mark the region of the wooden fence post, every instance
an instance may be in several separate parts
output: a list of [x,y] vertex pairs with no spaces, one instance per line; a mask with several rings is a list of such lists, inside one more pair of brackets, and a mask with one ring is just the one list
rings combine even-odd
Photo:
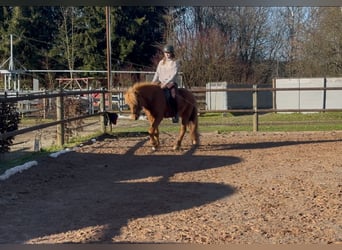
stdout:
[[[60,95],[57,96],[56,102],[56,106],[57,110],[56,109],[57,117],[57,121],[61,121],[64,120],[64,103],[63,90],[61,87],[60,91]],[[65,125],[64,122],[61,122],[61,123],[57,125],[57,145],[59,146],[63,146],[64,144]]]
[[254,109],[253,118],[253,132],[257,132],[258,130],[258,112],[257,108],[258,110],[257,95],[257,86],[255,83],[253,86],[253,111]]

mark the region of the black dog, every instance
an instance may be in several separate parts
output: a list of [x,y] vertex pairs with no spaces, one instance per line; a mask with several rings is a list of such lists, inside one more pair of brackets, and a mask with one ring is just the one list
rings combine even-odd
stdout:
[[119,116],[115,113],[111,112],[107,112],[105,113],[105,117],[104,121],[106,126],[107,125],[109,120],[110,124],[112,124],[116,125],[118,117]]

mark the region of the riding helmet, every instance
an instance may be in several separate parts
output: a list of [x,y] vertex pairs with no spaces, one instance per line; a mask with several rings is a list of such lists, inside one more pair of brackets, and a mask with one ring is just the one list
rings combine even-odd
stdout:
[[174,53],[174,47],[171,45],[165,45],[163,49],[163,52],[166,53]]

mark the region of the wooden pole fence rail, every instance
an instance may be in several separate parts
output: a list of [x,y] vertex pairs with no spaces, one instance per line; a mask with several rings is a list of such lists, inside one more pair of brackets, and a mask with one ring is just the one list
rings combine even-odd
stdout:
[[[64,144],[65,132],[65,124],[69,122],[96,116],[100,116],[101,131],[106,132],[106,127],[105,123],[106,105],[105,101],[106,97],[106,94],[123,94],[126,89],[108,91],[104,89],[100,90],[76,91],[68,91],[61,89],[60,91],[51,93],[37,93],[20,95],[17,93],[13,96],[6,93],[2,96],[0,96],[0,102],[16,102],[26,100],[56,98],[56,111],[57,117],[56,121],[33,126],[31,127],[9,132],[0,133],[0,140],[3,140],[9,137],[53,126],[57,126],[57,144],[61,146]],[[197,93],[218,92],[237,92],[241,91],[246,92],[252,92],[253,106],[251,109],[229,109],[229,108],[221,110],[199,110],[199,113],[205,113],[209,112],[214,113],[228,113],[233,112],[253,114],[253,131],[258,131],[259,127],[259,113],[286,112],[341,112],[342,108],[308,109],[287,109],[265,108],[258,108],[258,93],[262,91],[272,91],[273,93],[279,91],[302,91],[325,90],[323,91],[332,90],[342,90],[342,87],[319,87],[315,88],[311,87],[305,88],[271,88],[259,87],[254,84],[252,88],[239,88],[203,89],[190,90],[195,94]],[[64,108],[63,97],[69,96],[88,95],[92,94],[100,94],[100,109],[98,113],[94,114],[89,114],[66,119],[64,117]],[[109,112],[112,107],[108,107]],[[125,111],[121,111],[120,112],[125,113]],[[112,129],[110,125],[110,131]]]
[[[5,97],[0,97],[0,102],[15,102],[25,100],[43,99],[50,98],[56,98],[56,121],[51,122],[37,125],[22,129],[8,132],[0,133],[0,140],[4,140],[9,137],[18,135],[49,127],[53,126],[57,126],[57,145],[61,146],[64,145],[65,133],[65,125],[66,123],[91,117],[98,116],[104,117],[105,112],[105,104],[104,106],[105,99],[101,97],[101,109],[99,113],[93,114],[89,114],[66,119],[65,120],[64,113],[64,104],[63,97],[70,96],[101,93],[103,97],[109,91],[103,90],[79,91],[66,91],[62,90],[58,93],[42,94],[26,94],[23,96],[8,96],[5,92]],[[105,131],[105,127],[104,125],[100,127],[104,133]],[[104,123],[104,119],[102,117],[100,121]]]

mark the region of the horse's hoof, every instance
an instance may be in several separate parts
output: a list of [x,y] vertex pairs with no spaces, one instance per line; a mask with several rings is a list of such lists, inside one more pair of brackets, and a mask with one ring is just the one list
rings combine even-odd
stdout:
[[157,149],[154,145],[152,148],[152,151],[156,151]]
[[180,146],[175,145],[173,148],[173,150],[179,150],[180,148]]
[[196,139],[192,139],[192,145],[194,146],[198,146],[200,143],[200,139],[198,138]]

